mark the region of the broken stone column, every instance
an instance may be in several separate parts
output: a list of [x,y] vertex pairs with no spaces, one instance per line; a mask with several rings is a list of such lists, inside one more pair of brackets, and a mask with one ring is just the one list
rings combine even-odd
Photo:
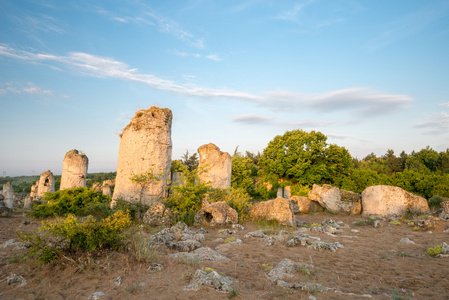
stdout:
[[29,197],[26,197],[24,201],[24,208],[27,209],[31,209],[32,203],[32,199],[29,195]]
[[111,185],[114,185],[114,182],[111,180],[107,180],[103,182],[102,187],[102,194],[106,196],[112,196],[111,189]]
[[94,190],[99,192],[102,191],[102,185],[101,187],[100,183],[96,182],[97,183],[93,183],[92,188]]
[[86,187],[86,180],[88,165],[88,159],[86,155],[80,154],[78,150],[74,149],[67,152],[64,159],[63,164],[63,173],[62,171],[60,190],[68,189],[78,187]]
[[199,174],[198,176],[201,183],[208,183],[214,188],[229,188],[231,184],[232,159],[229,153],[223,152],[216,145],[209,143],[198,148],[198,152],[200,157],[198,169],[199,169]]
[[[159,108],[153,106],[146,110],[141,110],[137,112],[123,131],[120,142],[116,181],[113,196],[113,206],[118,198],[125,201],[137,203],[150,204],[155,201],[166,198],[167,194],[166,186],[170,175],[172,148],[171,134],[172,116],[171,110],[167,108]],[[130,179],[139,175],[141,180],[135,181]]]
[[37,180],[35,184],[31,186],[30,196],[31,200],[35,200],[38,194],[38,189],[40,180]]
[[13,209],[14,199],[14,193],[12,185],[10,182],[7,182],[7,183],[3,185],[3,193],[5,206],[9,208],[9,209]]
[[47,170],[40,175],[40,178],[37,190],[37,197],[43,197],[46,193],[55,191],[55,179],[51,171]]

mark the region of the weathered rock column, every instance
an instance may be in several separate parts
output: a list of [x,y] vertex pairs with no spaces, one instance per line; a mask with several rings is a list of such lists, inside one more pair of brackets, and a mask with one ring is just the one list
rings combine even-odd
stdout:
[[200,157],[198,169],[200,174],[198,176],[201,183],[210,183],[213,188],[227,188],[231,187],[231,181],[232,161],[231,157],[229,153],[223,152],[215,145],[211,143],[198,147],[198,152]]
[[80,154],[78,150],[74,149],[67,152],[64,159],[63,164],[63,170],[61,180],[60,190],[68,189],[78,187],[86,187],[86,180],[88,165],[88,159],[86,155]]
[[30,196],[31,200],[31,201],[35,200],[38,194],[38,189],[40,180],[37,180],[35,184],[31,186]]
[[14,193],[12,185],[10,182],[7,182],[7,183],[3,185],[3,193],[5,206],[11,209],[13,209],[14,201]]
[[43,197],[46,193],[55,191],[55,180],[53,175],[51,171],[47,170],[48,171],[43,172],[40,176],[39,184],[37,190],[37,197]]
[[[172,116],[171,110],[167,108],[150,107],[149,109],[138,111],[131,120],[129,125],[125,127],[121,136],[119,150],[119,154],[112,206],[118,198],[130,202],[148,204],[166,197],[167,193],[166,186],[170,175],[172,148],[171,134]],[[148,176],[146,182],[144,177],[150,173],[159,179],[154,181]],[[131,181],[134,176],[142,176],[141,182]]]

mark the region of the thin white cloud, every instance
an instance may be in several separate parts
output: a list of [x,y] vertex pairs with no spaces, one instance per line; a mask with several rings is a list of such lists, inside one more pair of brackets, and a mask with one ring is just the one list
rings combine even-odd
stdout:
[[439,104],[444,107],[448,107],[449,109],[449,102],[444,102],[446,103]]
[[169,50],[168,53],[178,56],[183,57],[190,57],[201,58],[201,55],[197,53],[189,53],[172,49],[173,50]]
[[361,142],[366,143],[366,142],[370,142],[369,140],[363,139],[349,135],[343,134],[338,134],[328,133],[325,135],[329,138],[340,139],[340,140],[351,139]]
[[425,132],[433,135],[448,134],[449,132],[449,114],[444,112],[439,112],[431,115],[431,117],[426,121],[419,123],[414,126],[416,128],[422,128],[429,129]]
[[296,3],[293,7],[280,13],[277,17],[279,19],[292,22],[299,22],[299,15],[302,10],[306,7],[312,4],[316,0],[307,0],[309,1],[304,1],[300,3]]
[[219,61],[223,61],[223,59],[219,57],[219,56],[215,54],[210,54],[212,55],[208,55],[205,57],[211,60],[219,62]]
[[65,30],[63,29],[60,21],[48,15],[41,14],[34,16],[27,15],[17,19],[18,22],[24,25],[23,29],[30,32],[34,32],[39,31],[47,33],[53,32],[59,34],[64,34]]
[[257,124],[266,123],[273,119],[275,117],[271,116],[264,116],[256,114],[239,114],[241,115],[237,115],[232,118],[232,121],[237,122],[251,124]]
[[18,50],[5,45],[0,44],[0,55],[32,63],[44,64],[62,69],[68,69],[88,76],[119,79],[143,83],[155,89],[205,98],[225,98],[238,99],[252,102],[262,107],[275,111],[301,112],[307,109],[322,112],[329,112],[342,111],[359,116],[370,116],[384,114],[407,108],[413,99],[407,95],[389,94],[367,88],[348,88],[317,95],[308,95],[283,91],[277,91],[269,92],[259,95],[225,89],[213,89],[194,85],[180,84],[170,80],[163,79],[151,74],[140,73],[136,68],[131,68],[125,63],[110,58],[97,56],[86,53],[72,52],[66,56],[62,56]]
[[2,86],[0,90],[0,95],[4,95],[8,93],[22,94],[39,95],[54,96],[54,93],[50,90],[46,89],[36,86],[32,83],[28,83],[27,85],[22,85],[10,83],[0,83],[0,86]]
[[406,108],[413,99],[407,95],[393,94],[388,94],[367,88],[350,88],[333,91],[318,95],[307,95],[282,91],[277,91],[266,93],[263,98],[261,105],[265,107],[269,107],[274,110],[285,111],[297,110],[305,107],[322,112],[348,111],[354,114],[366,116],[383,114]]

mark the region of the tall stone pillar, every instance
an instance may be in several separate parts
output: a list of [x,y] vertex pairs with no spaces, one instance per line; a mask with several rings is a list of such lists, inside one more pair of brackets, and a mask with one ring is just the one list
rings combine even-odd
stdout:
[[[167,108],[150,107],[149,109],[136,112],[129,124],[125,127],[121,136],[114,192],[112,205],[115,205],[115,200],[120,199],[130,202],[148,204],[166,197],[167,193],[166,186],[170,175],[172,148],[171,134],[172,116],[171,110]],[[136,176],[141,176],[140,182],[130,180]],[[148,173],[154,175],[158,180],[152,180]]]
[[47,170],[48,171],[43,172],[40,176],[39,184],[37,190],[37,195],[39,198],[44,196],[46,193],[55,191],[55,179],[51,171]]
[[14,201],[14,193],[12,184],[9,182],[7,182],[7,183],[3,185],[3,193],[5,206],[11,209],[13,209]]
[[64,158],[63,165],[63,173],[62,171],[60,190],[68,189],[78,187],[86,187],[86,180],[88,165],[88,159],[86,155],[80,154],[78,150],[74,149],[67,152]]
[[198,169],[200,174],[198,176],[201,183],[208,183],[214,188],[227,188],[231,187],[231,183],[232,161],[230,154],[226,152],[222,152],[215,144],[209,143],[198,148],[198,152],[200,157]]

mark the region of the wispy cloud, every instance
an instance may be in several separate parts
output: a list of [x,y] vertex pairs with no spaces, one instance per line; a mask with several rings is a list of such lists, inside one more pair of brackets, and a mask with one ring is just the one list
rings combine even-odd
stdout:
[[237,122],[249,124],[258,124],[267,123],[275,117],[271,116],[264,116],[256,114],[239,114],[241,115],[237,115],[232,118],[232,121]]
[[225,98],[238,99],[252,102],[262,107],[275,111],[301,112],[307,109],[322,112],[328,112],[343,111],[358,116],[370,116],[384,114],[407,108],[409,104],[413,99],[407,95],[389,94],[367,88],[348,88],[316,95],[308,95],[283,91],[273,91],[258,95],[226,89],[214,89],[177,83],[173,81],[160,78],[152,74],[141,73],[135,68],[131,68],[126,63],[109,58],[78,52],[72,52],[65,56],[60,56],[43,53],[38,53],[14,49],[6,45],[0,45],[0,55],[32,63],[39,63],[58,68],[77,72],[88,76],[119,79],[143,83],[154,89],[161,90],[205,98]]
[[307,0],[309,1],[305,1],[298,3],[297,3],[291,8],[287,10],[281,12],[277,17],[278,19],[297,23],[298,22],[300,21],[300,12],[304,10],[307,6],[311,5],[316,0]]
[[444,107],[448,107],[449,109],[449,102],[447,102],[439,104]]
[[357,137],[351,136],[353,135],[340,134],[326,133],[326,135],[328,138],[332,138],[342,140],[350,139],[365,143],[370,142],[369,140],[363,139]]
[[219,56],[215,54],[210,54],[212,55],[208,55],[205,57],[211,60],[219,62],[219,61],[223,61],[223,59],[219,57]]
[[277,91],[266,93],[262,99],[261,105],[265,107],[269,107],[274,110],[285,111],[297,110],[305,107],[322,112],[348,111],[354,114],[366,116],[383,114],[406,108],[413,99],[407,95],[389,94],[367,88],[358,87],[360,88],[350,88],[333,91],[318,95],[307,95],[282,91]]
[[185,42],[191,46],[200,49],[206,48],[205,47],[203,38],[199,38],[190,33],[175,21],[167,17],[157,13],[147,6],[144,6],[144,11],[138,16],[119,16],[115,15],[115,13],[107,11],[103,9],[98,9],[97,12],[108,17],[113,20],[121,23],[128,24],[142,24],[152,26],[157,28],[161,32],[172,36],[179,40],[181,40]]
[[201,58],[201,55],[198,53],[189,53],[173,49],[168,51],[166,51],[170,54],[171,54],[182,57],[190,57]]
[[62,27],[61,22],[53,17],[43,14],[34,16],[26,15],[16,20],[23,25],[23,29],[30,32],[34,32],[39,31],[47,33],[53,33],[62,34],[66,32]]
[[26,85],[22,85],[13,83],[0,83],[0,95],[3,95],[9,93],[22,94],[39,95],[54,96],[54,95],[53,91],[39,87],[35,85],[32,83],[27,83]]
[[444,112],[439,112],[431,115],[431,117],[426,121],[419,123],[414,126],[416,128],[422,128],[429,129],[425,132],[433,135],[448,134],[449,132],[449,114]]

